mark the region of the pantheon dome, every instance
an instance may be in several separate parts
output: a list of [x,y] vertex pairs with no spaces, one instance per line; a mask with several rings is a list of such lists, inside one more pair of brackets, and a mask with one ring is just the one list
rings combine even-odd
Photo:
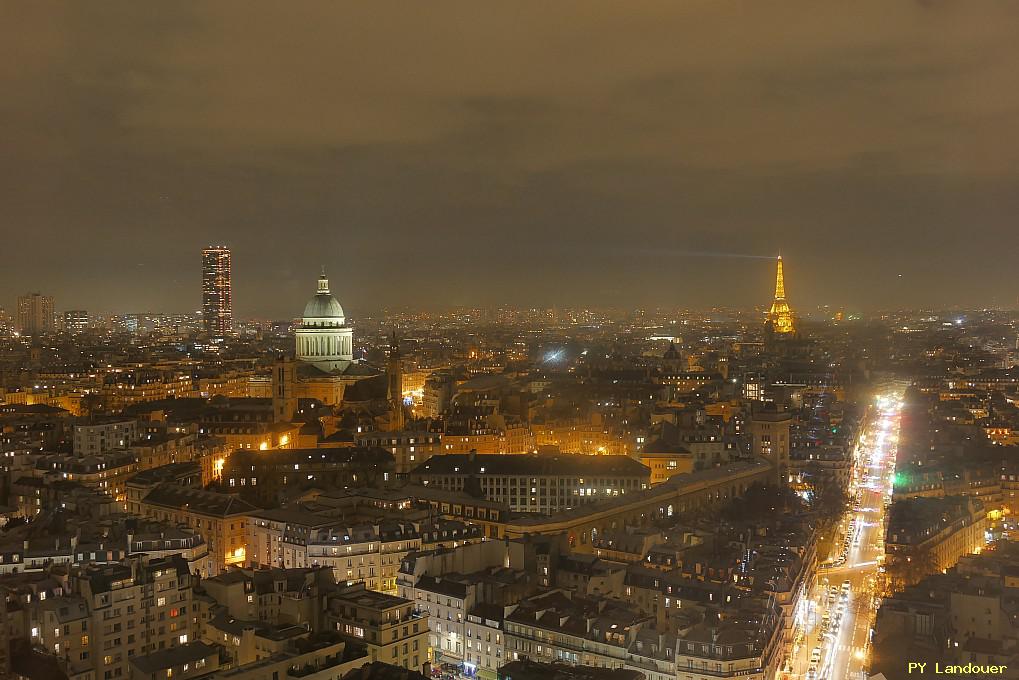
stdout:
[[296,354],[298,359],[328,373],[342,372],[353,362],[352,329],[346,326],[344,312],[338,300],[331,294],[324,270],[319,278],[316,294],[305,306],[301,327],[296,332]]

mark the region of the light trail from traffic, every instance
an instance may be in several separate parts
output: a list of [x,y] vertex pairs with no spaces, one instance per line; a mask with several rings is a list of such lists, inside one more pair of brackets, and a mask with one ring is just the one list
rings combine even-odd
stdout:
[[814,599],[809,605],[815,626],[808,626],[802,643],[791,664],[792,675],[810,680],[859,680],[864,677],[869,654],[870,634],[876,612],[876,601],[880,588],[885,507],[891,496],[903,393],[898,391],[878,396],[868,422],[853,450],[853,473],[849,489],[853,505],[839,524],[845,531],[844,544],[832,547],[840,552],[833,561],[819,569],[819,584]]

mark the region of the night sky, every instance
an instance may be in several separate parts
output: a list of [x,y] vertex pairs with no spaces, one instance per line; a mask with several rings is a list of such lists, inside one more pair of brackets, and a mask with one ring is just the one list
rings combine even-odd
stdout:
[[393,307],[439,309],[459,305],[748,306],[768,302],[774,263],[736,255],[785,256],[789,300],[803,311],[824,303],[865,310],[912,305],[1014,306],[1019,295],[1019,39],[1019,3],[880,0],[854,3],[681,1],[657,2],[217,2],[131,2],[7,2],[0,10],[0,219],[4,257],[0,273],[0,304],[11,310],[17,294],[34,289],[56,296],[56,307],[118,312],[195,310],[200,304],[200,248],[215,241],[233,247],[235,314],[279,318],[299,315],[324,263],[341,303],[356,315]]

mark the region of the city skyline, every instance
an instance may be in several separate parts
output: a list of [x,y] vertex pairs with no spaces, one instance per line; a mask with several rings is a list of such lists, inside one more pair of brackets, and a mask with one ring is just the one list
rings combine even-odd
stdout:
[[[733,258],[774,262],[778,268],[775,283],[775,297],[771,302],[759,295],[757,300],[748,304],[712,304],[698,307],[675,304],[642,304],[639,300],[630,304],[529,304],[493,303],[432,304],[418,307],[408,304],[349,306],[362,316],[375,317],[409,312],[446,313],[458,310],[534,309],[593,310],[616,312],[643,310],[706,313],[716,310],[727,310],[740,313],[760,312],[770,320],[778,316],[824,319],[837,312],[840,317],[907,311],[909,308],[885,307],[870,309],[833,304],[799,305],[796,312],[790,316],[785,299],[782,255],[774,256],[698,252],[685,255],[690,257]],[[214,336],[221,337],[232,333],[234,320],[297,319],[300,315],[293,311],[276,315],[255,313],[239,316],[233,313],[232,249],[224,245],[206,246],[201,251],[202,265],[198,274],[200,292],[197,304],[191,309],[78,309],[71,305],[65,307],[54,303],[52,295],[47,295],[54,319],[61,315],[119,315],[123,316],[160,314],[181,315],[195,314],[202,318],[203,328]],[[916,308],[938,312],[993,310],[1007,311],[1012,308],[1006,304],[1001,306],[987,305],[979,306],[927,305]],[[23,298],[41,295],[37,290],[19,296],[13,308],[17,312]],[[789,320],[780,333],[792,332]],[[210,322],[210,311],[216,313],[217,322]],[[327,274],[323,264],[320,280]],[[225,258],[225,265],[215,258]],[[775,305],[785,305],[785,312]],[[5,308],[0,300],[0,311]]]
[[1016,55],[1014,7],[932,2],[869,3],[823,14],[804,2],[778,6],[666,5],[484,8],[441,3],[421,18],[400,8],[351,8],[323,5],[251,13],[242,31],[234,20],[238,5],[167,8],[156,18],[134,4],[21,6],[0,31],[13,56],[0,74],[5,96],[0,200],[5,206],[5,246],[19,254],[0,271],[8,309],[19,291],[42,290],[66,307],[117,311],[197,309],[195,249],[222,241],[236,253],[237,316],[286,317],[307,286],[306,273],[326,264],[339,294],[354,313],[386,307],[672,305],[692,307],[757,305],[769,273],[748,256],[784,255],[794,266],[800,309],[826,304],[869,311],[882,307],[1015,307],[1018,293],[1009,261],[986,256],[988,242],[1004,253],[1019,247],[1016,151],[1002,141],[1016,136],[1015,94],[1008,65]]
[[554,3],[129,2],[11,4],[0,23],[0,204],[3,208],[0,327],[0,680],[912,680],[918,672],[1019,679],[1019,296],[1013,253],[1019,244],[1019,91],[1014,87],[1019,4],[917,0],[863,0],[855,3],[560,0]]

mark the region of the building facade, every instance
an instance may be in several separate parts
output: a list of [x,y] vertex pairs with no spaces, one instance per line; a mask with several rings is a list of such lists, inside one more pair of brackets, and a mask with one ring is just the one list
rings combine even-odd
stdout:
[[579,454],[544,455],[451,454],[434,457],[411,472],[411,481],[451,491],[481,491],[488,500],[508,504],[512,512],[555,513],[596,501],[645,490],[650,487],[650,469],[628,456],[591,456]]
[[319,278],[316,295],[307,304],[304,311],[301,327],[296,331],[296,346],[297,358],[301,361],[309,363],[326,372],[341,371],[347,368],[353,360],[353,348],[352,329],[347,325],[343,308],[331,293],[324,269]]
[[16,326],[17,331],[23,335],[38,335],[52,332],[54,328],[54,297],[37,293],[29,293],[18,297],[18,304]]
[[202,251],[202,308],[204,331],[213,337],[224,337],[232,333],[232,255],[230,250],[223,246],[209,246]]

